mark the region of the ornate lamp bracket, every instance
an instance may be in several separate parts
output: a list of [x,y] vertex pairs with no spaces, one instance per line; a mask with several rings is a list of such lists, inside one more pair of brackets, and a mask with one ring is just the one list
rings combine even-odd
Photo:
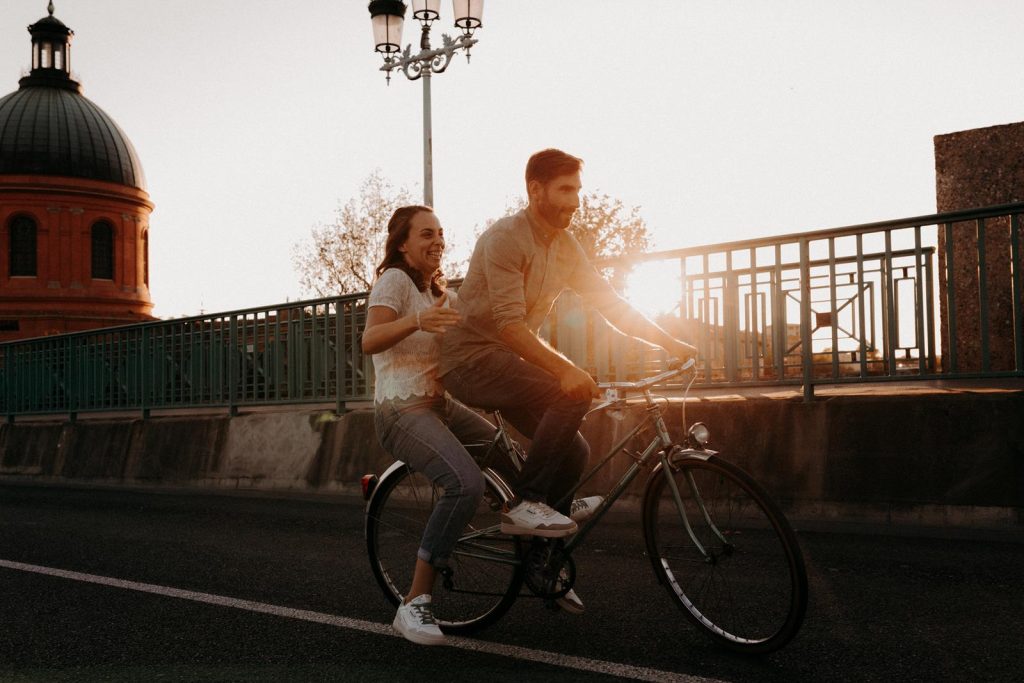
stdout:
[[425,34],[421,44],[422,50],[416,55],[411,55],[411,45],[407,45],[399,58],[385,57],[385,61],[380,70],[385,71],[389,83],[392,70],[401,69],[408,80],[416,80],[426,75],[445,72],[456,52],[464,49],[468,60],[470,56],[470,48],[479,41],[467,35],[462,35],[454,39],[446,34],[442,34],[442,47],[431,49]]

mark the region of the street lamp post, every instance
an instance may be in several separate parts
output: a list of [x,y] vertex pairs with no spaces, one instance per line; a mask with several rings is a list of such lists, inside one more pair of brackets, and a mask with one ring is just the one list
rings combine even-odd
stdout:
[[419,53],[412,56],[410,44],[399,54],[406,4],[400,0],[373,0],[368,7],[372,21],[376,51],[382,54],[385,63],[379,68],[386,72],[386,80],[390,84],[391,72],[399,68],[409,80],[421,80],[423,84],[423,163],[424,205],[433,206],[431,93],[431,78],[434,73],[444,73],[456,51],[465,50],[468,63],[471,47],[478,42],[472,35],[481,25],[483,0],[453,0],[454,25],[463,32],[455,39],[443,33],[441,48],[431,49],[429,37],[431,24],[440,17],[440,0],[412,0],[414,18],[420,21],[422,27]]

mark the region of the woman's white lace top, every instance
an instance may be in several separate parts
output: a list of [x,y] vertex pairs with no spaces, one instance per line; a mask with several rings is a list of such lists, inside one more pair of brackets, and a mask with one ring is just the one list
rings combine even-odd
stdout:
[[[375,401],[379,402],[386,399],[404,399],[414,396],[434,396],[444,394],[444,389],[437,376],[440,354],[439,340],[435,334],[421,331],[416,331],[390,348],[372,355],[375,373]],[[400,269],[390,268],[383,273],[374,284],[369,296],[368,307],[383,306],[390,308],[402,317],[430,307],[436,301],[429,289],[424,292],[418,291],[411,278]],[[454,300],[454,293],[449,290],[449,299],[446,306]]]

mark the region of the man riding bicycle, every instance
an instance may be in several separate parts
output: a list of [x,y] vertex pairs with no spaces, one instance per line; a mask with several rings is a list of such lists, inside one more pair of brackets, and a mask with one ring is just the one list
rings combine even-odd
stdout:
[[[596,309],[620,331],[662,347],[672,356],[684,360],[696,355],[695,347],[676,339],[624,301],[588,260],[579,242],[567,230],[580,201],[582,160],[557,149],[547,149],[530,156],[526,169],[528,208],[495,222],[477,241],[457,304],[462,321],[442,337],[439,373],[446,391],[466,404],[485,409],[497,409],[518,430],[533,441],[516,485],[516,498],[502,516],[501,532],[517,535],[562,537],[576,532],[576,522],[571,519],[571,491],[577,484],[589,458],[589,447],[578,430],[593,398],[600,396],[592,377],[545,343],[536,333],[558,295],[567,287],[580,295],[585,306]],[[558,603],[570,611],[583,612],[583,604],[572,590]]]

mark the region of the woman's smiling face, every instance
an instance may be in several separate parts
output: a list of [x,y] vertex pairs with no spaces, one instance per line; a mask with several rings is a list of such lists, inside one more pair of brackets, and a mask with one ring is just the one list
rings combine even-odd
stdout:
[[409,233],[406,241],[398,248],[409,266],[422,273],[429,279],[440,267],[445,244],[443,230],[437,217],[433,212],[420,211],[411,218],[409,225]]

